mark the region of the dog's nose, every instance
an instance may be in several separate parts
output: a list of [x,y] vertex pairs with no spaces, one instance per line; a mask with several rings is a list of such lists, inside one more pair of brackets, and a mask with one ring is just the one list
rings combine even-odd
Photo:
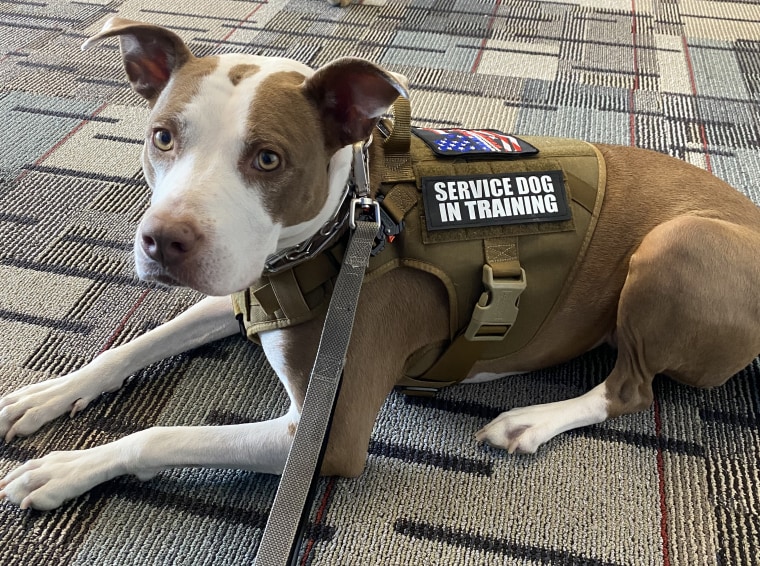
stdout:
[[191,255],[199,238],[197,232],[191,224],[184,222],[162,222],[154,218],[145,221],[142,227],[141,234],[142,248],[148,257],[165,266],[177,265]]

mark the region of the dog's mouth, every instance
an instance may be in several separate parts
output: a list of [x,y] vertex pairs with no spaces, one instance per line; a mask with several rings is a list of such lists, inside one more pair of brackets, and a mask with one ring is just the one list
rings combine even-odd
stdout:
[[[140,280],[161,286],[175,288],[179,287],[192,289],[203,294],[217,296],[228,295],[238,290],[238,288],[233,288],[228,285],[220,285],[215,282],[209,281],[201,275],[197,273],[188,273],[176,272],[182,270],[170,270],[160,266],[154,262],[147,264],[137,264],[137,274]],[[239,287],[245,289],[245,285]]]
[[168,286],[173,287],[183,287],[187,285],[170,275],[166,273],[162,273],[158,274],[154,274],[150,276],[143,278],[144,280],[157,283]]
[[150,258],[143,252],[142,248],[136,246],[135,251],[135,268],[138,278],[142,281],[148,282],[170,287],[186,287],[191,286],[181,274],[174,273],[168,268],[162,265],[158,262]]
[[136,274],[141,281],[152,283],[156,283],[160,285],[171,287],[186,287],[189,285],[179,277],[173,274],[156,262],[137,256],[137,260],[135,266]]

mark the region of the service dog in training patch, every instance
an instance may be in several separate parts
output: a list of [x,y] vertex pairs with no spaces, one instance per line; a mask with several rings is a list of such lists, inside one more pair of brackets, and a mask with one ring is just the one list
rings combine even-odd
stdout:
[[506,410],[472,438],[514,453],[531,453],[559,433],[648,408],[653,401],[652,380],[659,373],[695,387],[717,387],[760,354],[760,263],[760,211],[750,200],[707,172],[671,157],[640,149],[507,133],[497,130],[411,128],[402,118],[409,94],[405,78],[362,59],[342,58],[315,70],[293,60],[238,54],[196,58],[176,33],[154,25],[112,17],[84,47],[118,37],[128,82],[150,107],[142,160],[153,196],[136,232],[134,252],[138,276],[147,281],[191,287],[209,296],[177,318],[101,355],[72,373],[7,393],[0,401],[0,434],[8,441],[31,434],[61,415],[78,413],[102,393],[118,389],[138,368],[240,331],[260,343],[291,400],[287,413],[270,421],[222,426],[149,428],[91,449],[52,453],[11,470],[0,483],[2,497],[22,508],[51,509],[114,477],[129,474],[145,480],[171,467],[201,466],[281,473],[297,426],[331,291],[349,234],[347,207],[357,177],[356,158],[367,166],[372,197],[379,202],[381,225],[360,298],[343,379],[321,473],[354,476],[362,473],[375,416],[394,386],[409,394],[429,394],[452,383],[475,383],[559,364],[608,341],[617,348],[617,360],[607,379],[577,399]]

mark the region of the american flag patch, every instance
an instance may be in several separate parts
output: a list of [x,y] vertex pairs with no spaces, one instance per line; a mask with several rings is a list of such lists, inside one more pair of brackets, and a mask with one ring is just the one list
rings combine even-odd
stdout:
[[496,130],[486,129],[480,130],[458,129],[438,129],[413,127],[412,132],[421,139],[436,153],[443,156],[490,157],[488,158],[501,157],[534,155],[538,153],[538,149],[521,139]]

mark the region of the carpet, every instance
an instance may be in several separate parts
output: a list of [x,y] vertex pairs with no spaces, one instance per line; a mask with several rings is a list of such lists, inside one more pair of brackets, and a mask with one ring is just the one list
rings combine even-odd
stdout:
[[[410,77],[415,125],[494,127],[514,133],[564,136],[652,148],[705,167],[760,203],[760,3],[756,0],[709,1],[703,0],[370,0],[339,10],[323,0],[82,0],[6,0],[0,6],[0,388],[3,392],[76,369],[103,350],[120,344],[174,316],[199,297],[191,291],[150,287],[136,280],[130,251],[135,227],[150,198],[139,164],[147,108],[125,83],[115,40],[83,53],[78,46],[113,14],[169,26],[198,54],[241,52],[290,57],[317,66],[345,54],[366,57]],[[760,365],[754,363],[721,388],[701,392],[658,378],[654,405],[647,411],[562,435],[531,456],[514,456],[474,444],[473,433],[506,408],[565,399],[590,389],[611,370],[615,353],[602,347],[564,365],[494,383],[452,388],[429,400],[392,393],[376,421],[365,473],[357,479],[321,478],[300,560],[303,565],[483,565],[751,565],[760,557]],[[279,478],[235,470],[176,469],[143,483],[130,476],[111,481],[49,513],[22,511],[7,503],[0,505],[0,564],[145,565],[252,564]],[[58,419],[33,436],[0,446],[0,473],[49,451],[93,446],[150,426],[221,424],[266,419],[283,413],[287,398],[259,349],[240,338],[231,338],[150,366],[132,377],[120,391],[102,396],[78,417]]]

